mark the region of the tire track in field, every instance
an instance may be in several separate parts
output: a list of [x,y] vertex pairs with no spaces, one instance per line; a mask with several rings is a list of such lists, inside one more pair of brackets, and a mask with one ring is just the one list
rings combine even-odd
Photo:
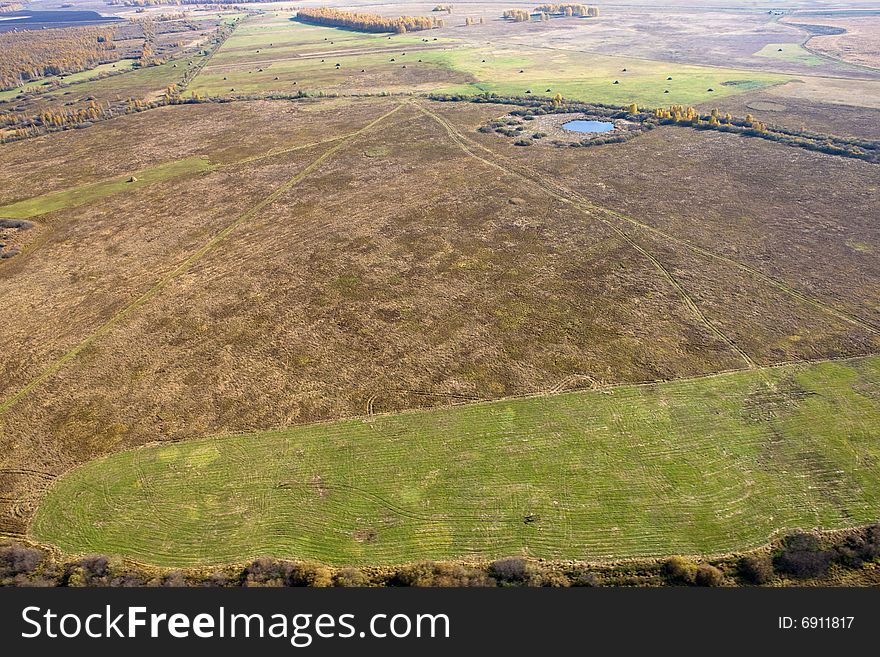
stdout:
[[[699,246],[681,238],[677,237],[622,213],[593,203],[578,193],[555,183],[551,183],[534,173],[526,174],[518,172],[520,176],[528,177],[532,176],[572,197],[577,202],[567,199],[569,203],[581,208],[601,213],[630,224],[706,257],[726,263],[743,271],[797,300],[827,313],[842,321],[859,327],[874,335],[880,335],[880,327],[869,320],[854,313],[843,310],[794,288],[784,282],[740,261]],[[481,144],[471,141],[456,131],[460,140],[471,146],[479,149],[494,157],[501,157]],[[514,165],[510,164],[511,170],[471,153],[474,157],[504,171],[513,172]],[[445,120],[430,113],[435,119]],[[447,123],[447,130],[453,127]]]
[[57,359],[16,393],[0,404],[0,417],[24,397],[58,371],[69,361],[74,358],[87,347],[110,331],[120,322],[160,293],[172,282],[188,270],[222,242],[238,227],[249,220],[264,208],[272,203],[309,175],[334,154],[356,138],[398,111],[404,104],[398,104],[392,109],[329,148],[307,166],[247,211],[242,214],[172,270],[161,278],[149,289],[102,324],[74,347]]
[[456,130],[449,122],[425,108],[421,104],[415,103],[422,112],[442,126],[459,147],[472,157],[506,173],[515,175],[539,187],[546,193],[558,200],[580,210],[592,218],[596,218],[609,228],[635,250],[651,262],[658,271],[675,290],[696,319],[739,356],[750,370],[758,367],[753,359],[738,345],[720,329],[710,321],[670,270],[648,251],[637,243],[616,225],[604,218],[594,216],[595,209],[591,208],[588,210],[568,197],[568,190],[548,181],[536,174],[524,173],[514,166],[504,166],[479,156],[468,147],[474,145]]

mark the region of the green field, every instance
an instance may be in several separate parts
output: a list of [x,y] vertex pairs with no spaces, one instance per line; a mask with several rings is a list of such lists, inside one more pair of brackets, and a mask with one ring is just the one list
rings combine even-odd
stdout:
[[555,50],[534,49],[529,51],[472,51],[458,50],[426,55],[425,62],[437,62],[472,75],[477,81],[441,90],[449,92],[474,93],[490,92],[521,96],[529,92],[546,96],[547,89],[571,99],[612,104],[627,104],[633,102],[653,107],[668,104],[695,104],[783,82],[786,76],[730,69],[677,64],[632,58],[605,56]]
[[[20,219],[28,218],[70,207],[75,207],[93,202],[100,198],[113,194],[177,177],[211,170],[213,166],[207,157],[191,157],[165,163],[155,167],[67,190],[50,193],[20,201],[0,207],[0,217]],[[133,175],[137,181],[128,182]]]
[[476,94],[487,92],[516,95],[545,94],[548,88],[571,99],[616,104],[640,103],[644,105],[695,104],[787,81],[787,76],[762,72],[680,64],[527,45],[501,46],[484,42],[478,44],[459,38],[443,36],[434,39],[439,32],[427,31],[401,35],[371,34],[295,23],[285,15],[256,17],[242,23],[191,85],[190,90],[214,96],[306,91],[316,93],[442,92]]
[[874,521],[880,516],[880,357],[739,372],[659,384],[636,385],[333,422],[262,433],[150,446],[92,461],[61,478],[50,488],[31,525],[32,536],[73,553],[94,552],[126,555],[147,562],[171,566],[239,561],[258,555],[316,559],[333,564],[383,564],[428,559],[495,557],[517,554],[566,559],[624,558],[645,555],[722,553],[757,546],[784,528],[843,527]]
[[764,57],[811,66],[819,66],[826,62],[826,60],[808,51],[801,45],[793,43],[780,43],[776,44],[768,44],[754,54],[757,56]]

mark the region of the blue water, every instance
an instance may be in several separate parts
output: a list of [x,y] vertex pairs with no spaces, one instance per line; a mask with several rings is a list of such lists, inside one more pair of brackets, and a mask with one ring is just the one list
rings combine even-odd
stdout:
[[48,28],[54,28],[85,25],[97,25],[105,23],[122,21],[120,17],[103,16],[94,11],[65,10],[47,11],[36,11],[23,10],[0,14],[0,32],[16,30],[34,30]]
[[611,122],[607,122],[591,120],[572,120],[562,125],[562,128],[571,131],[585,133],[597,133],[608,132],[614,130],[614,124]]

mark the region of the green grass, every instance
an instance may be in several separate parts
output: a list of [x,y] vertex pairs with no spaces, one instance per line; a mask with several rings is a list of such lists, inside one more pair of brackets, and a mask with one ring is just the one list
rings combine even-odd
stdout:
[[126,555],[147,562],[170,566],[239,561],[257,555],[315,559],[334,564],[373,564],[518,554],[567,559],[726,552],[757,546],[783,528],[835,528],[876,521],[880,513],[880,357],[785,367],[658,384],[530,398],[297,427],[283,430],[145,447],[96,460],[62,477],[49,489],[32,522],[32,536],[73,553],[94,552]]
[[823,58],[813,54],[804,48],[800,44],[790,43],[779,43],[777,44],[768,44],[754,54],[757,56],[764,57],[811,66],[819,66],[827,62]]
[[[28,218],[70,207],[75,207],[93,202],[103,197],[172,178],[211,170],[213,166],[206,157],[192,157],[165,163],[151,168],[107,180],[81,186],[67,190],[54,192],[20,201],[4,206],[0,206],[0,217],[20,219]],[[127,182],[132,175],[138,179],[134,182]]]
[[[517,95],[546,93],[548,87],[570,99],[617,104],[637,103],[651,107],[669,104],[696,104],[786,81],[789,77],[769,73],[680,64],[527,46],[473,46],[445,36],[434,42],[431,32],[389,36],[299,24],[283,18],[260,17],[242,23],[191,85],[193,91],[214,96],[269,93],[291,93],[297,91],[345,93],[414,92],[432,91],[473,94],[488,92]],[[423,72],[415,83],[413,73]],[[414,46],[429,46],[417,51]],[[723,83],[737,80],[737,85]]]
[[[675,64],[664,62],[561,51],[532,50],[496,52],[449,51],[438,56],[448,58],[448,66],[472,75],[478,81],[448,88],[441,91],[467,93],[492,92],[502,94],[523,95],[529,90],[534,94],[545,95],[547,88],[570,99],[615,104],[626,104],[633,102],[652,107],[670,104],[695,104],[742,92],[746,83],[751,90],[785,81],[785,76],[721,68]],[[731,81],[739,81],[738,85],[724,84]],[[430,53],[425,61],[435,61]]]

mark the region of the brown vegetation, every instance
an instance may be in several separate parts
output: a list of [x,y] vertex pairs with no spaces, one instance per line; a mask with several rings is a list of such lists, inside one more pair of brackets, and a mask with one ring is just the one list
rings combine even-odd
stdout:
[[295,19],[305,23],[334,27],[341,27],[366,32],[393,32],[402,33],[430,29],[435,27],[442,26],[442,20],[426,16],[411,16],[389,17],[374,14],[358,13],[328,8],[303,8],[298,10]]
[[489,562],[422,562],[394,567],[331,567],[319,563],[260,557],[250,562],[209,569],[162,569],[102,555],[67,557],[43,546],[13,542],[0,543],[0,586],[101,587],[149,586],[266,587],[506,587],[630,586],[649,587],[674,586],[787,586],[822,585],[877,586],[880,551],[880,524],[826,535],[797,532],[758,550],[746,554],[699,560],[677,556],[662,560],[634,560],[618,563],[556,562],[513,557]]

